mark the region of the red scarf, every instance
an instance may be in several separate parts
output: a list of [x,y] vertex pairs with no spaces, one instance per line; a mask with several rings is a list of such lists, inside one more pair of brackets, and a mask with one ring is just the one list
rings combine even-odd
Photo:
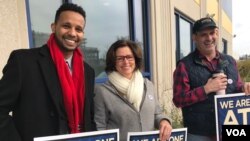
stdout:
[[71,133],[76,133],[80,132],[79,127],[83,127],[83,120],[84,107],[85,91],[85,87],[83,57],[78,46],[75,50],[73,54],[72,61],[72,75],[71,75],[68,67],[65,61],[64,57],[57,44],[55,39],[55,35],[51,34],[49,39],[47,43],[48,47],[49,47],[50,53],[55,64],[58,75],[63,93],[63,99],[68,119],[68,124]]

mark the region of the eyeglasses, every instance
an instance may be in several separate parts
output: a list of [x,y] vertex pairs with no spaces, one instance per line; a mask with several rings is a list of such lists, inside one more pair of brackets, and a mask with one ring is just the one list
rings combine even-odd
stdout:
[[125,56],[116,56],[116,60],[117,62],[121,62],[125,61],[125,59],[129,61],[134,61],[134,56],[132,55],[127,55]]

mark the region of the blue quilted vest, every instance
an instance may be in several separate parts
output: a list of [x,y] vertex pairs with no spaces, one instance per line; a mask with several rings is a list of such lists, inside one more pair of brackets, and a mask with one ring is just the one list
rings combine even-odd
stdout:
[[[201,102],[182,108],[183,118],[185,127],[188,127],[188,132],[194,134],[206,136],[211,136],[216,135],[216,127],[215,114],[214,97],[215,93],[210,93],[212,94],[209,94],[207,99]],[[187,56],[181,60],[187,67],[188,76],[189,76],[191,90],[197,87],[204,86],[209,78],[212,77],[213,72],[212,72],[208,69],[206,65],[202,64],[202,63],[201,59],[197,56],[199,56],[197,51],[191,53]],[[216,69],[222,69],[227,76],[227,78],[232,80],[233,82],[232,83],[227,85],[226,93],[228,94],[233,93],[237,93],[236,87],[236,83],[238,78],[238,71],[233,64],[235,63],[235,60],[230,56],[222,54],[220,54],[220,58],[218,68]]]

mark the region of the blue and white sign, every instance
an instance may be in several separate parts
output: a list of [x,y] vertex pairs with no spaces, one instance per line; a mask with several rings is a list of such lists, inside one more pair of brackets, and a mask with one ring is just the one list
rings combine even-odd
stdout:
[[215,98],[215,108],[216,120],[216,124],[217,140],[220,141],[221,141],[222,137],[222,125],[249,125],[250,123],[250,96],[247,96],[243,93],[235,93],[237,94],[220,95],[216,95]]
[[63,135],[51,136],[42,137],[34,138],[34,141],[119,141],[119,129],[115,129],[111,130],[107,130],[99,131],[88,132],[72,134]]
[[[159,130],[155,131],[139,132],[129,132],[128,135],[128,141],[160,141],[159,138]],[[168,141],[186,141],[187,139],[187,128],[181,128],[177,129],[173,129],[171,135],[171,136]]]

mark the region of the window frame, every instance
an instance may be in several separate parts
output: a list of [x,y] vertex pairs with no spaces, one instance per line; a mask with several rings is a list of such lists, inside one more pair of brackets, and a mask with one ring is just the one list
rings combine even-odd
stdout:
[[[151,76],[150,65],[150,21],[150,12],[149,14],[150,9],[149,4],[150,4],[150,0],[141,0],[142,10],[142,23],[143,29],[142,33],[143,37],[143,42],[144,48],[143,46],[144,60],[144,69],[143,76],[149,78],[149,80]],[[135,25],[134,8],[136,8],[133,2],[133,0],[126,0],[128,1],[129,21],[129,35],[131,40],[135,41],[136,37],[135,33],[136,31]],[[30,9],[29,0],[25,0],[26,6],[27,23],[28,29],[29,44],[29,48],[34,48],[33,41],[32,31],[31,24]],[[95,79],[95,83],[104,83],[109,78],[105,77],[103,78],[97,78]],[[72,0],[61,0],[61,3],[72,3]]]
[[191,52],[195,50],[195,45],[193,40],[192,39],[192,29],[194,22],[194,21],[185,16],[180,12],[176,10],[175,11],[175,17],[176,33],[176,56],[175,60],[176,58],[176,63],[181,59],[180,56],[181,51],[179,50],[181,50],[180,41],[180,19],[181,19],[189,23],[190,25],[190,51]]
[[222,46],[223,44],[222,49],[222,53],[227,54],[228,54],[228,41],[226,39],[222,38]]

